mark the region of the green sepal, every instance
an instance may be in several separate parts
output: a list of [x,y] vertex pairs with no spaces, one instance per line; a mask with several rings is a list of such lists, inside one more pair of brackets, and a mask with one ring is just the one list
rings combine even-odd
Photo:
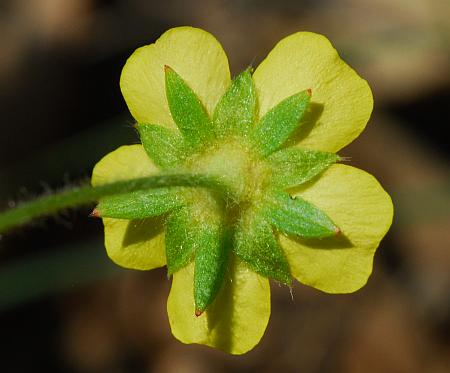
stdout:
[[141,123],[135,127],[138,129],[141,141],[144,148],[149,157],[153,160],[155,164],[162,168],[168,168],[178,163],[183,159],[187,152],[187,148],[182,136],[177,131],[156,125]]
[[233,79],[231,84],[218,103],[213,116],[213,126],[217,137],[225,137],[231,135],[244,135],[248,133],[254,122],[256,113],[257,101],[255,87],[252,79],[250,67]]
[[202,228],[198,241],[198,247],[195,256],[194,279],[194,291],[195,309],[197,315],[201,314],[214,300],[223,284],[224,279],[229,260],[229,248],[230,246],[225,238],[225,233],[221,224],[208,223]]
[[310,102],[310,91],[302,91],[287,98],[282,101],[263,116],[255,127],[251,135],[251,140],[256,149],[262,156],[266,156],[274,152],[282,146],[293,132],[298,128]]
[[196,249],[202,237],[199,233],[201,226],[194,224],[192,218],[190,210],[185,207],[172,211],[172,213],[168,216],[166,223],[166,232],[165,236],[166,254],[168,274],[169,276],[176,272],[188,264],[192,259]]
[[197,147],[201,146],[212,138],[213,133],[211,121],[203,105],[200,100],[194,92],[178,74],[174,70],[165,65],[165,78],[166,96],[171,114],[174,121],[180,130],[186,142],[192,146]]
[[291,197],[288,193],[280,192],[273,192],[266,198],[267,208],[267,215],[271,223],[279,230],[287,234],[307,238],[324,238],[338,234],[340,230],[325,213],[310,203],[299,197]]
[[297,148],[286,148],[278,151],[270,155],[267,159],[272,167],[272,176],[273,182],[277,187],[284,188],[297,186],[311,179],[322,172],[330,166],[339,160],[339,156],[333,153],[309,150],[304,150]]
[[161,189],[143,190],[136,191],[125,194],[115,195],[102,198],[96,208],[98,215],[103,217],[122,219],[142,219],[161,215],[166,213],[177,207],[181,206],[182,202],[178,197],[174,189],[162,188]]
[[274,234],[273,229],[267,218],[260,212],[251,212],[249,211],[242,216],[236,229],[233,249],[236,255],[253,270],[261,275],[275,280],[287,285],[291,285],[292,279],[289,265],[285,256]]
[[[214,207],[198,205],[192,202],[188,205],[173,211],[167,219],[166,228],[166,257],[169,276],[181,269],[194,259],[194,296],[196,311],[201,313],[212,303],[221,287],[227,267],[229,252],[228,236],[225,231],[220,217]],[[205,214],[204,208],[212,210]]]

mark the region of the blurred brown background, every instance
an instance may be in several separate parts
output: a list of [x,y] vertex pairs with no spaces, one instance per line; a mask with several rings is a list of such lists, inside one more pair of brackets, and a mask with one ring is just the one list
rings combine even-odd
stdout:
[[121,67],[134,48],[154,41],[164,30],[177,25],[194,25],[212,32],[224,45],[234,74],[251,64],[256,66],[279,39],[295,31],[308,30],[326,34],[340,52],[341,56],[369,81],[375,96],[375,112],[364,134],[339,154],[352,157],[352,164],[374,173],[393,197],[396,210],[394,225],[382,244],[375,259],[375,270],[366,287],[353,295],[333,296],[296,284],[293,302],[287,288],[273,286],[272,314],[268,329],[259,346],[246,355],[235,357],[205,347],[178,343],[170,334],[165,305],[170,283],[163,269],[144,273],[117,268],[105,256],[100,222],[87,219],[88,208],[38,222],[32,226],[0,238],[0,372],[8,372],[320,372],[450,372],[450,180],[449,157],[450,29],[448,0],[275,0],[170,0],[163,2],[140,0],[0,0],[0,210],[38,194],[88,178],[96,160],[119,145],[138,142],[118,86]]

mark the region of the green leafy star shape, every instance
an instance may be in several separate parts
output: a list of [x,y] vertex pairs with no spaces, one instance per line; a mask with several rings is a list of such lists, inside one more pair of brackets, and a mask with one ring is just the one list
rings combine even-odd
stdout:
[[220,100],[211,119],[195,93],[173,69],[165,65],[166,95],[172,117],[179,129],[179,133],[156,124],[140,123],[137,126],[143,146],[150,158],[163,170],[185,170],[217,176],[230,191],[230,207],[210,192],[181,188],[168,188],[137,192],[104,198],[96,208],[101,217],[121,219],[143,219],[166,214],[166,250],[168,273],[173,274],[194,260],[194,297],[197,315],[202,314],[214,300],[223,283],[231,251],[257,273],[290,286],[292,279],[288,262],[275,236],[277,232],[305,238],[324,238],[337,234],[339,229],[324,212],[300,197],[292,198],[285,189],[292,185],[300,185],[316,176],[338,160],[338,156],[333,153],[282,147],[290,137],[300,126],[309,106],[311,91],[303,91],[286,98],[260,119],[256,118],[257,98],[250,68],[238,75]]

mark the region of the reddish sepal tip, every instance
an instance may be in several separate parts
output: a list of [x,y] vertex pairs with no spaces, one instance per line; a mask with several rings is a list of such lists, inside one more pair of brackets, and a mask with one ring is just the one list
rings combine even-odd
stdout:
[[88,215],[90,216],[88,217],[97,218],[101,217],[99,210],[96,208],[94,208],[92,212]]
[[336,235],[340,235],[342,232],[340,228],[339,227],[335,227],[335,233]]
[[310,97],[312,94],[312,89],[310,88],[306,90],[307,93]]
[[166,65],[164,65],[164,71],[167,72],[172,70],[170,66]]
[[199,310],[195,310],[195,316],[198,317],[202,315],[203,313],[203,311]]

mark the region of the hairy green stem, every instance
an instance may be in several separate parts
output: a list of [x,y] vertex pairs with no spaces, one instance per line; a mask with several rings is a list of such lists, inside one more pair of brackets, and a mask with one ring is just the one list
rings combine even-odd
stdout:
[[215,178],[203,175],[183,174],[165,174],[142,178],[133,179],[106,184],[94,187],[89,185],[64,190],[58,193],[41,197],[35,200],[23,203],[12,209],[0,213],[0,234],[18,226],[23,225],[38,217],[52,214],[60,210],[79,206],[95,202],[103,197],[112,195],[121,194],[133,191],[173,186],[201,187],[212,188],[219,191],[221,195],[225,196],[227,192],[224,186]]

